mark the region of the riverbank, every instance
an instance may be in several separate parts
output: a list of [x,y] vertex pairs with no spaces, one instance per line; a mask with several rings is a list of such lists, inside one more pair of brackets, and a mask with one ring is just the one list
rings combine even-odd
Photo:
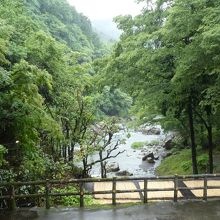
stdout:
[[[177,151],[174,154],[168,157],[161,161],[161,163],[156,169],[156,174],[160,176],[168,175],[172,175],[176,174],[181,175],[188,175],[192,174],[192,168],[191,153],[191,149],[185,149]],[[208,169],[208,154],[205,150],[199,149],[197,149],[197,157],[198,169],[199,173],[207,173]],[[214,162],[214,173],[219,173],[220,171],[220,151],[215,149],[213,153],[215,155],[213,156]]]

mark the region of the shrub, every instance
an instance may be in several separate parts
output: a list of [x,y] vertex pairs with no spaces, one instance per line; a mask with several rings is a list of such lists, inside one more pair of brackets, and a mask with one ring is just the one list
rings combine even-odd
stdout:
[[208,163],[209,159],[207,154],[203,154],[199,156],[198,155],[197,160],[198,170],[201,172],[206,172],[208,167]]
[[[56,197],[52,198],[51,203],[54,206],[59,206],[57,205],[66,206],[79,206],[80,202],[80,197],[78,196],[63,196],[59,197]],[[54,193],[77,193],[79,191],[76,186],[65,186],[67,187],[59,188],[55,188],[51,191]],[[93,197],[88,195],[85,195],[84,198],[84,202],[85,206],[91,205],[95,204]]]
[[5,153],[6,155],[7,151],[7,150],[4,146],[0,145],[0,168],[2,166],[5,161],[3,157]]
[[132,142],[131,148],[136,149],[138,149],[143,148],[146,143],[144,142],[134,142],[133,144]]

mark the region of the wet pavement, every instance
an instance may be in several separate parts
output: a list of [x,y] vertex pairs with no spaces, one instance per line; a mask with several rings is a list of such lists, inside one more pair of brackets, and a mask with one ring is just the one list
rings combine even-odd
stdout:
[[32,219],[41,220],[220,220],[220,201],[211,201],[209,202],[193,202],[175,203],[167,202],[157,203],[153,203],[145,205],[138,205],[124,208],[94,209],[79,209],[75,208],[57,209],[53,208],[48,211],[43,209],[33,208],[29,210],[20,210],[14,213],[10,213],[6,214],[0,213],[0,220],[34,220]]

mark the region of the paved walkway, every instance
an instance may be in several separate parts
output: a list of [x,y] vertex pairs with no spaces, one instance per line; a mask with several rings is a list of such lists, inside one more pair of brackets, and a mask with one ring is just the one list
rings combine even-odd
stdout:
[[[178,199],[182,199],[186,200],[191,199],[203,199],[203,189],[196,190],[190,190],[190,188],[195,187],[201,187],[203,188],[204,184],[204,180],[179,180],[178,187],[187,188],[178,190]],[[117,203],[139,202],[143,200],[143,192],[137,193],[139,192],[134,192],[130,193],[116,193]],[[144,189],[144,181],[126,181],[124,182],[117,182],[116,187],[117,190],[137,190]],[[172,200],[174,195],[173,190],[169,191],[154,191],[148,192],[148,199],[153,200],[159,198],[162,200]],[[173,189],[174,187],[174,182],[171,180],[167,181],[148,181],[148,189]],[[90,190],[95,191],[112,191],[112,182],[96,182]],[[106,204],[111,203],[112,194],[96,194],[95,197],[101,204]],[[207,197],[220,197],[220,189],[207,189]],[[208,180],[208,186],[220,186],[220,180]]]
[[20,210],[20,211],[16,213],[12,213],[4,214],[0,212],[0,220],[65,220],[220,220],[220,201],[213,201],[211,202],[197,202],[177,203],[167,202],[150,204],[146,205],[134,206],[125,208],[103,209],[96,210],[80,209],[53,209],[46,211],[43,209]]

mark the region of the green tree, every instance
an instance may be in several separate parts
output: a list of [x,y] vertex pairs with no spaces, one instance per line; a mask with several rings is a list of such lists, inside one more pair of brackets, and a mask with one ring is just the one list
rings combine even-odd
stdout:
[[205,126],[207,130],[209,146],[209,172],[213,173],[213,161],[212,156],[213,140],[212,136],[214,119],[218,108],[218,90],[216,86],[219,82],[218,65],[218,23],[219,17],[216,13],[219,8],[219,3],[210,1],[202,1],[176,0],[174,1],[157,1],[153,8],[146,7],[142,14],[133,18],[130,16],[119,17],[115,19],[119,27],[123,32],[121,39],[107,63],[107,68],[103,68],[107,80],[109,80],[114,84],[119,85],[126,91],[133,96],[137,106],[136,109],[140,109],[140,115],[145,117],[147,112],[153,116],[162,114],[166,117],[161,120],[166,120],[174,122],[187,131],[187,136],[191,141],[193,173],[197,173],[196,148],[198,140],[198,127]]

